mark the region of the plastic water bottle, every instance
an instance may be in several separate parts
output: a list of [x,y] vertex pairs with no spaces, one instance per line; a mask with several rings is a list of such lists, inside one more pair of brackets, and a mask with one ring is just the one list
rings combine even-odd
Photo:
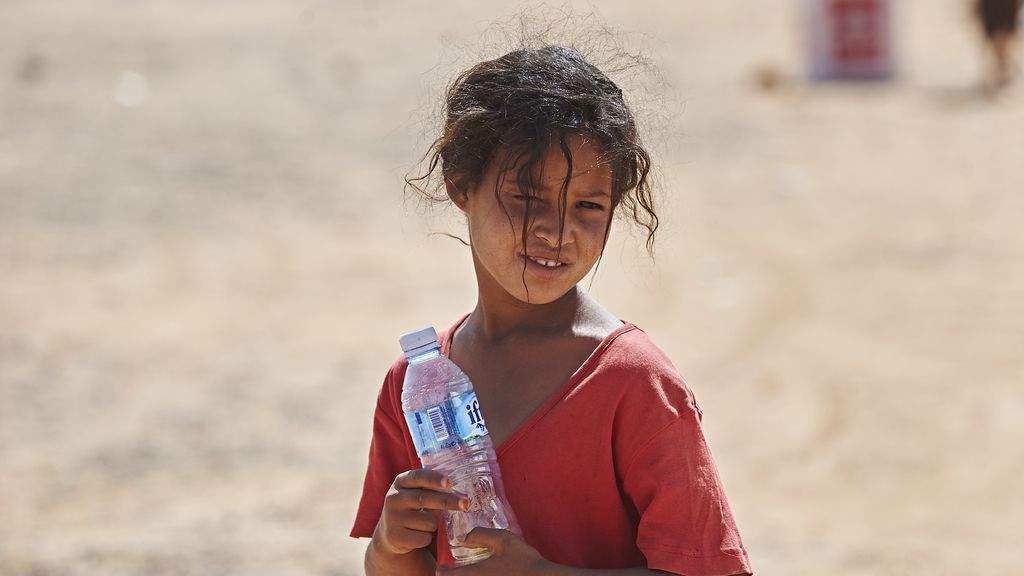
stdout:
[[465,495],[470,501],[469,511],[444,511],[442,515],[452,554],[458,565],[472,564],[491,556],[486,548],[469,548],[462,545],[469,532],[477,527],[508,529],[519,534],[519,528],[505,496],[495,453],[471,381],[457,365],[441,353],[435,329],[430,327],[401,336],[400,341],[408,363],[403,385],[402,404],[407,424],[423,467],[440,471],[452,480],[452,490]]

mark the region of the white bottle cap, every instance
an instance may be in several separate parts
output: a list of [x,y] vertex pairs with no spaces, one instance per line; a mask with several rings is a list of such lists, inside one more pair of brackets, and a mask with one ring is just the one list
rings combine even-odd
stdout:
[[433,327],[428,327],[420,330],[405,334],[400,337],[400,344],[407,358],[423,352],[431,348],[439,348],[437,333]]

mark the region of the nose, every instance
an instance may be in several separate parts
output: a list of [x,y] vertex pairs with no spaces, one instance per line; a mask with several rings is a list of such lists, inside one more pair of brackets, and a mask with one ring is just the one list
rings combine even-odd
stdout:
[[553,249],[559,245],[559,231],[562,227],[562,241],[568,236],[565,229],[569,226],[567,220],[563,226],[557,205],[547,202],[539,202],[531,206],[531,221],[529,231],[531,235],[542,240]]

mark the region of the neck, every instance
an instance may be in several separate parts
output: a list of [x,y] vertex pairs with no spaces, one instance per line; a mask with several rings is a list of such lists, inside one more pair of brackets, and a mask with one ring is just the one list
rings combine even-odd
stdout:
[[478,293],[478,303],[465,324],[478,336],[491,342],[519,333],[528,332],[547,332],[572,329],[575,320],[585,304],[587,297],[578,286],[574,286],[571,290],[555,301],[544,304],[530,304],[508,297],[504,302],[493,302],[482,293]]

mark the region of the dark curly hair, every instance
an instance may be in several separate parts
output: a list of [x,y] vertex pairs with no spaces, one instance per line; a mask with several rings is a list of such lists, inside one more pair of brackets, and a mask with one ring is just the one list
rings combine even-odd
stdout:
[[[573,158],[566,140],[573,135],[581,135],[598,145],[612,172],[612,213],[624,214],[647,230],[646,249],[653,255],[654,235],[659,223],[652,200],[650,178],[651,160],[640,139],[634,117],[618,86],[574,49],[558,46],[516,50],[495,59],[481,62],[458,76],[446,91],[443,132],[430,147],[425,157],[429,161],[424,174],[406,179],[406,184],[435,201],[447,201],[444,183],[435,183],[432,193],[426,188],[440,165],[443,180],[466,190],[476,188],[491,162],[499,162],[499,175],[518,165],[520,186],[528,186],[535,169],[543,161],[550,146],[557,144],[566,158],[569,169],[559,195],[560,239],[564,223],[566,195],[572,172]],[[525,207],[522,235],[525,244],[530,216],[528,202]],[[610,217],[604,236],[606,243],[612,222]]]

